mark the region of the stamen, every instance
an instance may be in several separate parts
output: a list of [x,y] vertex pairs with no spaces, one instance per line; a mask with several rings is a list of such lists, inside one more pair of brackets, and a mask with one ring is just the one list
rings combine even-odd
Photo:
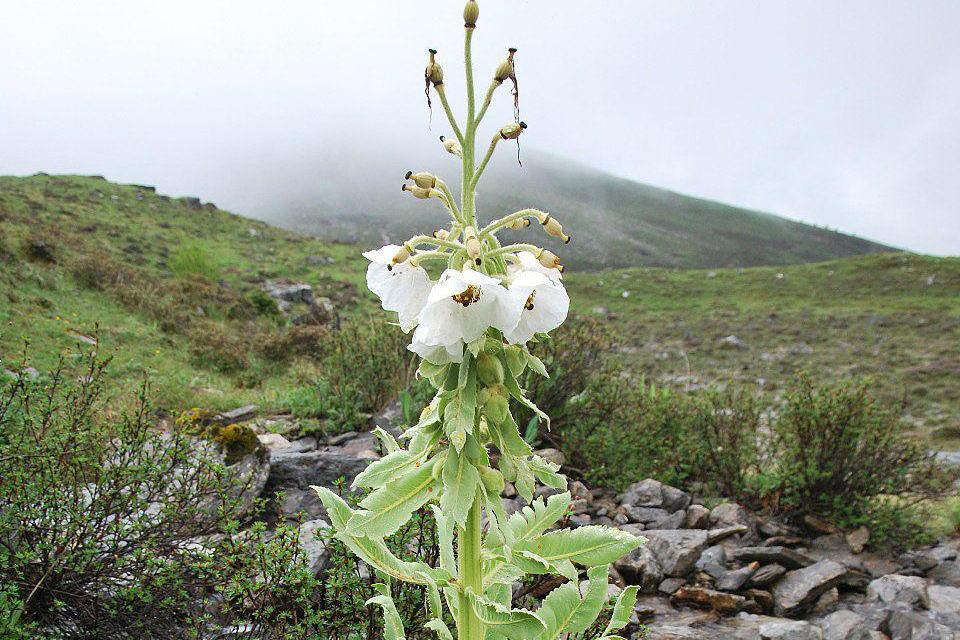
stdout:
[[533,303],[536,295],[535,289],[528,297],[525,303],[524,308],[527,310],[532,310],[535,308]]
[[453,300],[462,306],[467,307],[471,304],[479,301],[481,294],[481,289],[479,286],[469,285],[468,288],[459,294],[452,296]]

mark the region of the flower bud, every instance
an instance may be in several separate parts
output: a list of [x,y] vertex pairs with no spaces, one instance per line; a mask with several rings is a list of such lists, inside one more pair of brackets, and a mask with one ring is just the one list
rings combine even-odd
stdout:
[[482,246],[476,235],[476,231],[472,227],[468,227],[465,231],[465,239],[464,244],[467,254],[478,267],[482,262]]
[[501,128],[500,135],[504,140],[511,139],[517,139],[527,127],[526,123],[522,122],[513,122]]
[[450,233],[447,229],[436,229],[433,234],[433,237],[439,240],[444,241],[449,237]]
[[515,377],[520,375],[524,370],[526,366],[526,359],[522,348],[517,345],[509,345],[504,348],[505,358],[511,375]]
[[531,224],[529,218],[520,218],[513,221],[508,227],[509,229],[516,230],[520,230],[527,227]]
[[491,395],[483,406],[483,412],[490,422],[498,426],[504,422],[510,414],[509,409],[509,403],[507,398],[501,393],[496,393]]
[[402,184],[402,190],[409,192],[419,199],[428,199],[431,195],[431,190],[414,185]]
[[412,179],[417,186],[423,188],[428,189],[435,188],[438,179],[433,175],[427,172],[421,172],[415,173],[408,171],[404,177],[409,180]]
[[443,85],[443,70],[439,63],[436,62],[435,58],[437,51],[434,49],[429,49],[429,60],[424,73],[428,93],[431,82],[435,86]]
[[464,22],[464,26],[469,29],[475,28],[477,20],[479,16],[479,8],[477,2],[474,0],[468,0],[464,8],[463,14]]
[[447,152],[462,158],[462,148],[460,144],[455,140],[449,140],[444,137],[446,136],[439,136],[439,139]]
[[562,225],[548,213],[542,221],[542,224],[547,234],[551,236],[563,239],[565,244],[569,244],[571,237],[563,232]]
[[513,79],[515,76],[514,55],[517,51],[516,47],[508,49],[508,57],[500,63],[495,72],[494,78],[497,83],[502,83],[509,78]]
[[537,257],[541,265],[547,268],[556,268],[563,272],[563,267],[558,256],[549,250],[543,249]]
[[482,482],[487,492],[499,496],[503,490],[505,485],[505,481],[502,473],[488,466],[478,466],[478,471]]
[[505,374],[503,366],[499,358],[483,351],[477,358],[477,374],[480,381],[486,385],[499,385],[503,383]]

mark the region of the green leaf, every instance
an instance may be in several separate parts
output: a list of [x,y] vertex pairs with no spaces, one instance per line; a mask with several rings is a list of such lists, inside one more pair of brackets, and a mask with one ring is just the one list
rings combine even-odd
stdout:
[[456,576],[457,571],[453,547],[453,525],[451,521],[437,505],[431,505],[437,526],[440,566],[452,576]]
[[586,526],[575,529],[556,531],[540,536],[535,539],[515,543],[514,552],[530,551],[553,565],[563,560],[568,560],[584,566],[591,567],[603,564],[609,564],[641,545],[644,539],[614,528],[598,526]]
[[519,495],[528,503],[532,501],[535,486],[534,481],[534,476],[525,458],[521,457],[514,457],[510,456],[513,464],[516,470],[516,478],[514,481],[515,487]]
[[564,584],[549,593],[537,613],[546,625],[546,631],[540,636],[540,640],[552,640],[562,633],[571,634],[584,632],[598,617],[606,600],[608,566],[603,565],[592,568],[588,573],[589,582],[584,590],[583,582],[578,588],[576,580]]
[[373,434],[378,438],[383,445],[385,451],[389,454],[400,450],[400,446],[396,439],[390,434],[378,426],[373,430]]
[[567,481],[566,477],[559,473],[560,466],[539,456],[533,456],[530,461],[529,465],[535,476],[544,485],[554,489],[563,490],[567,490]]
[[488,425],[492,434],[497,435],[497,445],[502,453],[522,457],[528,456],[533,452],[530,446],[520,435],[519,428],[512,415],[508,414],[501,424],[496,426],[492,424]]
[[528,442],[532,447],[539,436],[539,418],[535,415],[529,419],[524,435],[524,440]]
[[443,493],[441,497],[440,507],[452,520],[461,526],[465,526],[468,513],[477,495],[477,489],[480,482],[479,472],[465,455],[460,455],[455,448],[449,448],[447,457],[442,470]]
[[476,615],[491,633],[513,640],[529,640],[537,636],[544,631],[545,625],[535,614],[525,610],[512,610],[498,603],[476,594],[468,587],[465,593]]
[[438,637],[442,640],[454,640],[453,636],[448,628],[442,620],[438,618],[434,618],[425,623],[425,627],[437,633]]
[[562,630],[568,633],[580,633],[586,630],[598,617],[607,599],[607,589],[608,583],[607,578],[609,569],[609,565],[599,565],[588,570],[587,575],[589,582],[584,594],[580,605],[576,611],[571,613],[567,618],[567,622]]
[[[505,376],[504,385],[512,397],[531,410],[542,420],[545,422],[548,429],[550,428],[550,417],[538,408],[536,404],[527,398],[517,382],[512,376]],[[505,366],[509,367],[506,357],[501,353]]]
[[371,463],[353,480],[352,487],[359,487],[379,488],[404,475],[421,463],[428,452],[425,450],[416,455],[401,449]]
[[463,389],[468,383],[469,374],[472,368],[472,360],[475,355],[469,351],[464,354],[462,362],[458,365],[458,380],[457,387]]
[[514,540],[514,545],[523,544],[535,539],[561,519],[566,512],[571,502],[571,496],[569,492],[549,496],[545,502],[542,498],[535,501],[510,517],[507,523],[507,527],[512,533]]
[[536,356],[524,350],[525,358],[528,365],[533,371],[545,378],[549,378],[550,377],[543,362]]
[[610,621],[604,631],[603,638],[616,638],[619,636],[609,636],[613,632],[618,631],[629,624],[631,616],[633,612],[639,590],[639,586],[629,586],[621,592],[615,604]]
[[434,494],[433,487],[435,481],[432,475],[432,465],[429,461],[411,470],[405,475],[375,491],[362,500],[360,505],[365,511],[355,511],[348,523],[348,534],[355,536],[366,536],[372,538],[381,538],[391,535],[407,522],[413,513],[429,501]]
[[523,577],[527,573],[513,564],[502,562],[492,563],[484,575],[483,579],[483,583],[485,590],[491,586],[497,584],[502,584],[511,585]]
[[458,452],[462,450],[467,434],[471,434],[473,430],[477,407],[476,400],[476,373],[474,367],[469,367],[464,385],[458,389],[443,409],[444,427],[446,433]]
[[368,606],[372,604],[377,604],[383,609],[384,619],[384,634],[385,640],[405,640],[404,629],[403,624],[390,593],[389,589],[385,584],[379,583],[373,586],[380,594],[369,599],[366,603]]

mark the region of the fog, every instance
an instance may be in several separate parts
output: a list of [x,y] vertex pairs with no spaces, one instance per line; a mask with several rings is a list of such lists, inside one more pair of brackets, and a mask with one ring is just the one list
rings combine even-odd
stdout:
[[[960,4],[953,0],[910,2],[845,1],[605,2],[482,0],[475,50],[478,85],[484,87],[507,46],[516,46],[522,117],[530,125],[523,144],[650,184],[783,215],[926,253],[960,255]],[[381,189],[408,168],[453,169],[435,139],[448,130],[441,110],[435,107],[431,125],[422,90],[426,48],[439,48],[451,96],[462,95],[462,2],[429,0],[401,3],[368,0],[265,3],[243,1],[35,0],[4,4],[0,34],[0,174],[26,174],[34,172],[100,174],[114,180],[153,184],[169,194],[195,194],[240,213],[263,211],[263,197],[281,200],[300,188],[315,188],[300,159],[318,157],[317,179],[348,181],[352,190]],[[505,91],[486,123],[491,129],[510,119],[513,109]],[[251,175],[263,178],[251,189]]]

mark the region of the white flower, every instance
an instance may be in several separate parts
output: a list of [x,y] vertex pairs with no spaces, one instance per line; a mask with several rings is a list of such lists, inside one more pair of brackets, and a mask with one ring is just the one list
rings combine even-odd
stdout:
[[518,324],[525,299],[506,289],[494,278],[468,268],[462,271],[447,268],[431,291],[418,319],[418,325],[409,349],[436,364],[462,361],[463,345],[479,338],[490,326],[507,333]]
[[537,258],[534,254],[528,251],[521,251],[516,254],[520,264],[510,264],[508,268],[508,274],[514,276],[524,271],[540,273],[545,275],[552,281],[559,283],[562,278],[562,273],[557,267],[549,268],[544,266]]
[[[566,318],[569,308],[569,297],[558,277],[555,281],[541,270],[526,270],[514,274],[508,287],[525,302],[518,324],[511,330],[505,332],[505,337],[511,344],[522,344],[528,341],[537,333],[546,333],[560,326]],[[555,268],[547,271],[557,271]]]
[[396,264],[391,263],[402,247],[395,245],[387,245],[378,250],[367,251],[362,255],[371,261],[367,270],[366,279],[368,288],[381,299],[383,310],[398,312],[401,329],[406,333],[413,329],[417,324],[417,318],[425,304],[433,283],[424,268],[412,264],[409,260]]

